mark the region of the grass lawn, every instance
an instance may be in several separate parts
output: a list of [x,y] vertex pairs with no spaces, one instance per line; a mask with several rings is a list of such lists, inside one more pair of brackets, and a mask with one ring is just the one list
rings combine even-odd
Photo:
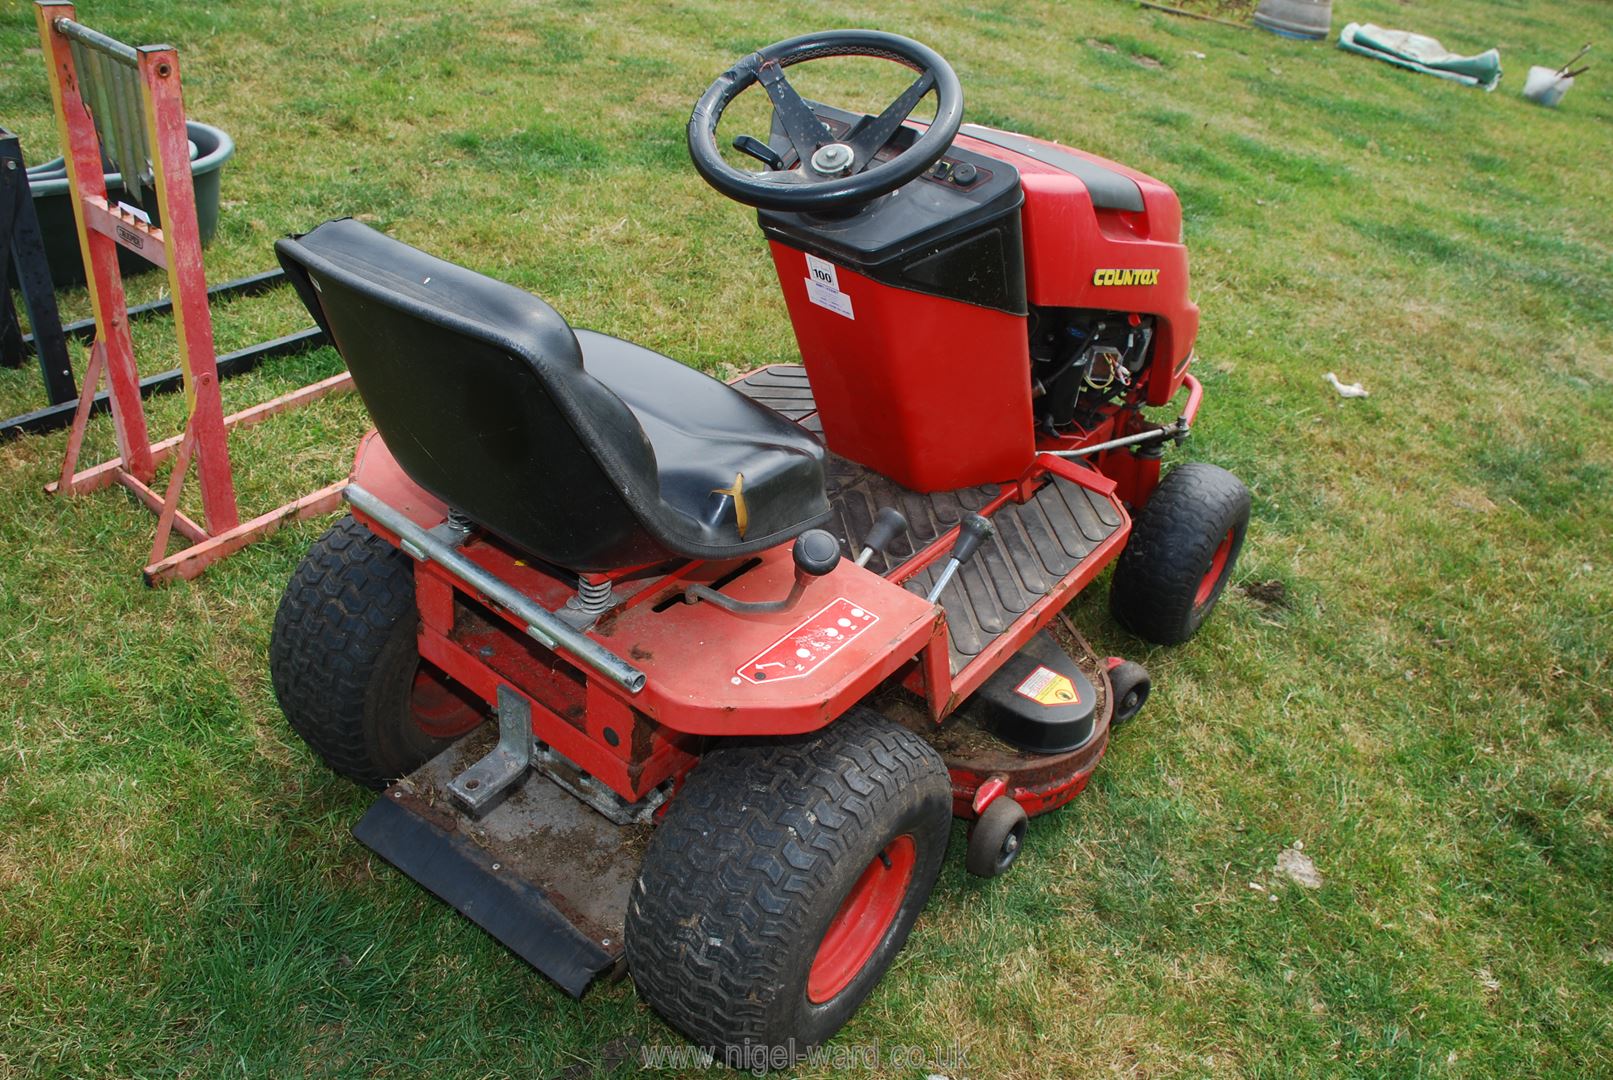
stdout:
[[[1141,168],[1175,186],[1184,203],[1208,399],[1187,455],[1233,468],[1254,490],[1254,518],[1238,581],[1205,631],[1186,647],[1147,651],[1113,624],[1095,588],[1070,613],[1101,650],[1134,654],[1153,670],[1155,695],[1076,804],[1035,824],[1019,867],[995,884],[966,878],[959,842],[905,954],[838,1044],[963,1045],[967,1076],[1613,1076],[1613,542],[1613,95],[1604,56],[1555,112],[1518,97],[1527,65],[1560,62],[1588,37],[1611,49],[1604,2],[1338,0],[1334,18],[1417,29],[1464,53],[1499,46],[1508,75],[1489,95],[1319,46],[1141,11],[1128,4],[973,1],[966,5],[486,3],[86,1],[81,18],[128,41],[169,40],[181,49],[189,110],[238,139],[208,273],[215,282],[270,267],[273,239],[343,213],[543,295],[574,323],[630,337],[720,375],[795,356],[783,305],[751,213],[706,188],[686,161],[683,123],[703,87],[745,50],[807,29],[864,24],[916,36],[949,57],[965,84],[968,118],[1067,141]],[[286,727],[267,682],[265,647],[280,588],[322,523],[289,529],[185,585],[152,592],[138,582],[153,521],[118,491],[61,501],[42,495],[66,443],[62,433],[0,446],[0,1076],[594,1076],[634,1045],[679,1043],[623,983],[574,1003],[347,836],[369,796],[326,773]],[[231,445],[248,511],[340,478],[367,420],[351,396],[243,432]],[[0,11],[0,117],[42,161],[57,144],[30,10],[17,2]],[[220,351],[307,325],[286,291],[216,310]],[[225,384],[228,410],[340,369],[328,349]],[[856,72],[845,87],[807,79],[802,91],[853,105],[882,103],[892,84]],[[1299,840],[1326,880],[1308,891],[1273,872],[1278,852]],[[0,414],[42,403],[36,372],[0,370]],[[171,325],[140,323],[147,372],[173,365]],[[151,403],[154,433],[178,430],[178,400]],[[1322,381],[1328,370],[1372,396],[1344,402]],[[110,421],[96,422],[85,461],[111,452]],[[82,291],[62,295],[70,317],[88,311]]]

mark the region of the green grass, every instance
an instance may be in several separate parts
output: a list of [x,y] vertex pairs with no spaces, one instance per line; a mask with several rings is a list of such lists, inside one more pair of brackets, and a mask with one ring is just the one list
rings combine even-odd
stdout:
[[[1076,143],[1162,177],[1184,201],[1208,399],[1188,455],[1233,467],[1256,496],[1239,583],[1282,582],[1280,604],[1233,589],[1201,637],[1177,650],[1145,650],[1113,625],[1095,588],[1071,613],[1102,650],[1135,654],[1153,670],[1156,694],[1077,803],[1035,824],[1021,866],[997,884],[967,880],[956,854],[906,953],[838,1042],[966,1046],[971,1065],[953,1076],[1576,1076],[1613,1074],[1613,544],[1613,228],[1613,93],[1595,68],[1554,112],[1521,101],[1522,73],[1607,30],[1604,4],[1358,0],[1335,16],[1431,32],[1460,52],[1500,46],[1508,76],[1489,96],[1313,45],[1101,3],[671,5],[377,3],[101,3],[83,6],[84,20],[124,38],[178,44],[191,111],[239,140],[208,272],[216,281],[269,267],[273,238],[343,213],[542,294],[575,323],[622,334],[719,374],[793,357],[792,337],[752,215],[701,184],[680,145],[691,101],[732,58],[762,43],[821,26],[875,25],[925,39],[958,67],[973,117]],[[60,434],[0,446],[0,1076],[453,1075],[592,1076],[625,1040],[678,1041],[620,984],[573,1003],[347,837],[367,796],[326,774],[288,731],[269,691],[263,652],[278,591],[320,524],[291,528],[187,585],[153,593],[138,583],[152,521],[117,491],[69,501],[44,497],[66,439]],[[244,506],[259,508],[340,477],[366,418],[352,397],[279,418],[232,441]],[[0,13],[0,113],[35,161],[54,154],[55,136],[29,12],[18,2]],[[306,324],[286,294],[226,304],[215,315],[222,350]],[[328,351],[225,384],[226,407],[250,403],[338,368]],[[860,71],[847,85],[805,78],[807,93],[872,106],[903,80]],[[1283,884],[1272,863],[1296,839],[1327,879],[1316,892]],[[40,403],[36,374],[0,370],[0,413]],[[173,365],[171,326],[140,324],[145,371]],[[1340,401],[1321,380],[1326,370],[1369,387],[1369,400]],[[154,432],[177,430],[178,400],[151,403]],[[110,452],[110,424],[100,421],[86,454]]]

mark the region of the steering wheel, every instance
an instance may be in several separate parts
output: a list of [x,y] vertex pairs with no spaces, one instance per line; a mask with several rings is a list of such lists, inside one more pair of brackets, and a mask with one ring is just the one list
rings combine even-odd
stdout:
[[[917,178],[943,156],[962,124],[963,100],[960,82],[948,62],[927,46],[902,36],[872,30],[839,30],[801,36],[770,45],[738,61],[706,90],[695,106],[688,125],[688,143],[695,168],[712,187],[737,201],[760,208],[798,212],[843,210],[858,207]],[[862,119],[839,140],[786,80],[784,68],[825,57],[870,57],[893,61],[919,72],[919,78],[876,117]],[[769,172],[751,173],[728,164],[719,153],[715,132],[723,111],[740,93],[758,81],[766,89],[793,152],[788,158],[777,155],[767,144],[745,135],[734,146],[769,165]],[[933,88],[938,100],[936,115],[924,133],[896,156],[876,164],[876,155],[893,137],[916,106]]]

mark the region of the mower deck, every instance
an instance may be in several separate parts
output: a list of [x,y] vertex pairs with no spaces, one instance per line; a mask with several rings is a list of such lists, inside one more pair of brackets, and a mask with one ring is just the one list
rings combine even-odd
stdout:
[[[994,777],[1004,781],[1004,794],[1016,800],[1032,818],[1065,805],[1083,790],[1107,749],[1114,712],[1114,699],[1105,663],[1065,619],[1049,630],[1055,645],[1077,664],[1088,679],[1095,694],[1091,733],[1082,744],[1058,753],[1028,752],[1005,741],[992,731],[979,698],[973,698],[949,716],[938,730],[930,724],[927,738],[945,760],[952,780],[955,815],[967,819],[976,815],[971,805],[982,784]],[[923,721],[907,702],[895,698],[885,709],[890,717],[910,726]]]
[[[950,627],[950,669],[956,675],[1065,578],[1124,523],[1112,500],[1057,476],[1027,502],[1005,502],[991,517],[998,532],[976,559],[964,566],[939,598]],[[1003,486],[992,484],[929,494],[919,494],[860,464],[831,454],[826,478],[830,503],[835,516],[829,527],[850,555],[856,554],[880,507],[894,506],[907,517],[908,535],[898,538],[887,553],[875,552],[868,568],[895,578],[918,597],[927,594],[943,565],[935,562],[904,579],[900,566],[960,523],[966,513],[980,511],[999,497]],[[749,374],[732,384],[747,396],[816,432],[816,407],[804,366],[775,365]]]
[[651,826],[614,824],[534,769],[492,809],[476,819],[455,808],[446,785],[490,750],[496,738],[495,725],[484,725],[459,740],[415,772],[388,788],[354,828],[355,838],[477,924],[576,998],[597,978],[619,972],[623,954],[623,929],[631,888]]

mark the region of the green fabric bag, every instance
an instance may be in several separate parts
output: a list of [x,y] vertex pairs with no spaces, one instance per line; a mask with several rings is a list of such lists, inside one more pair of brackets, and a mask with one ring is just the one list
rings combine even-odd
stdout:
[[1338,46],[1345,50],[1384,61],[1405,68],[1491,91],[1497,86],[1502,74],[1499,52],[1493,48],[1473,56],[1463,56],[1449,52],[1435,39],[1406,31],[1390,30],[1371,24],[1349,23],[1339,35]]

